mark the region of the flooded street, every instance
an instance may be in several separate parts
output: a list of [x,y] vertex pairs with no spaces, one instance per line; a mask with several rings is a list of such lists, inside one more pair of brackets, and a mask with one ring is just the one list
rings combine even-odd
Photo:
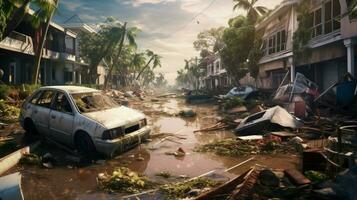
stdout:
[[[298,168],[299,158],[297,155],[276,155],[272,156],[264,155],[256,155],[255,159],[227,173],[223,171],[253,156],[233,157],[225,157],[219,156],[209,153],[200,153],[193,151],[197,145],[209,143],[217,140],[234,137],[233,131],[193,132],[196,130],[210,126],[218,121],[220,117],[218,116],[217,107],[210,105],[189,105],[185,104],[183,99],[175,98],[161,99],[157,102],[147,101],[134,102],[128,106],[144,111],[148,117],[149,123],[152,127],[152,135],[159,135],[172,134],[178,137],[170,137],[170,140],[163,140],[165,137],[153,137],[151,141],[141,145],[113,159],[103,162],[99,161],[92,165],[79,168],[63,165],[56,166],[52,169],[47,169],[27,166],[23,167],[17,167],[13,170],[19,170],[22,174],[22,186],[25,198],[28,200],[51,199],[115,199],[119,195],[113,195],[102,192],[98,190],[96,178],[99,173],[107,172],[111,173],[116,167],[125,166],[137,172],[144,174],[154,181],[162,183],[175,181],[179,181],[179,178],[164,179],[155,175],[161,172],[169,172],[175,177],[184,176],[191,177],[195,177],[215,169],[215,173],[212,176],[220,178],[231,178],[235,175],[240,174],[255,164],[264,165],[273,168]],[[193,118],[181,118],[172,115],[187,107],[197,112],[197,117]],[[182,157],[176,157],[166,153],[175,151],[181,147],[187,154]],[[53,146],[54,149],[50,151],[62,151]]]

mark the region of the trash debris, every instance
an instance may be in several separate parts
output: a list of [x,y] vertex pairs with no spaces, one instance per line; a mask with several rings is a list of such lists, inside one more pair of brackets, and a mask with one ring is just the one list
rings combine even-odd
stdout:
[[116,169],[115,169],[111,175],[104,173],[102,173],[98,174],[97,178],[99,187],[100,188],[108,192],[117,192],[128,193],[132,194],[133,193],[137,193],[144,190],[153,188],[153,183],[146,177],[138,174],[125,167],[121,167]]
[[242,140],[249,140],[247,141],[256,140],[263,140],[263,136],[261,135],[252,135],[250,136],[243,136],[237,137],[237,139]]
[[276,175],[273,171],[266,169],[261,171],[260,171],[259,175],[260,183],[266,186],[273,187],[278,187],[280,182],[279,178]]
[[182,148],[178,148],[178,150],[174,152],[165,152],[166,155],[174,155],[176,157],[182,157],[186,155],[186,153]]
[[191,109],[185,109],[187,110],[183,110],[178,113],[179,116],[184,117],[194,117],[198,114]]
[[243,120],[235,130],[239,135],[250,135],[259,133],[263,134],[262,130],[272,129],[277,127],[275,126],[282,127],[290,128],[294,129],[298,128],[302,126],[302,123],[300,122],[294,117],[290,114],[284,109],[279,106],[274,107],[261,112],[255,114],[248,117]]

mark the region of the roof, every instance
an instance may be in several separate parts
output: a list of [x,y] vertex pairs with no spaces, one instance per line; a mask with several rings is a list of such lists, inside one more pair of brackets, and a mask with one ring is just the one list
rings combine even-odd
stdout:
[[81,31],[91,33],[96,33],[96,30],[91,27],[82,21],[80,17],[76,14],[75,14],[64,22],[63,22],[62,26],[71,29],[73,29],[73,31]]
[[91,88],[79,86],[69,86],[65,85],[63,86],[46,86],[39,88],[42,89],[55,89],[65,91],[69,93],[82,93],[92,92],[96,92],[100,91],[92,88]]
[[300,0],[285,0],[276,8],[267,16],[260,22],[255,26],[257,30],[267,25],[271,20],[276,18],[277,17],[282,13],[286,11],[286,7],[287,8],[292,5],[296,4],[300,2]]

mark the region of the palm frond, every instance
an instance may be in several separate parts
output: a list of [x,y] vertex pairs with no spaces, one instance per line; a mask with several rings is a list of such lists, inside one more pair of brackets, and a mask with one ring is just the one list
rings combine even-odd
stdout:
[[269,11],[269,9],[263,6],[258,6],[254,8],[261,14],[259,15],[264,15],[268,13]]
[[234,2],[238,2],[234,5],[233,10],[235,10],[239,8],[246,10],[249,10],[250,9],[252,5],[251,4],[248,0],[234,0]]

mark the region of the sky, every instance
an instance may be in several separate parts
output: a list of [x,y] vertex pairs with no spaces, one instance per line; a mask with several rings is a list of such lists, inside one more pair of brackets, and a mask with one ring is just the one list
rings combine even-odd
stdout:
[[[119,20],[128,22],[129,26],[137,26],[141,31],[137,38],[137,43],[140,51],[147,49],[151,49],[162,57],[162,67],[155,71],[163,73],[170,84],[174,84],[178,70],[184,67],[184,59],[188,59],[192,57],[198,56],[199,52],[196,52],[193,46],[193,41],[195,41],[197,34],[201,31],[215,27],[226,26],[229,19],[240,14],[245,14],[243,10],[233,11],[234,2],[231,0],[60,0],[60,4],[55,18],[55,22],[62,23],[76,13],[85,23],[94,25],[102,22],[109,16],[114,17]],[[273,8],[283,0],[260,0],[257,5],[263,5],[269,8]]]

